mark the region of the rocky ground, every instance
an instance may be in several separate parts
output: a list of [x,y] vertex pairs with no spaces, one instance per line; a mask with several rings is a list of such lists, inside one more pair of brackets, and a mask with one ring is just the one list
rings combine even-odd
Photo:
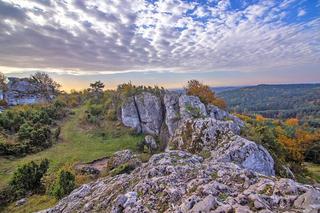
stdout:
[[[290,179],[279,179],[272,176],[266,176],[240,167],[233,163],[218,162],[211,159],[204,159],[199,156],[183,151],[167,151],[167,152],[155,155],[148,162],[137,168],[131,173],[104,178],[92,183],[84,185],[74,191],[67,197],[61,200],[57,206],[43,212],[222,212],[285,212],[317,212],[320,208],[320,190],[314,187],[300,184]],[[126,157],[128,151],[122,152]],[[117,155],[121,156],[121,152]]]
[[158,97],[150,93],[143,93],[125,101],[121,111],[121,119],[124,125],[135,129],[139,132],[161,138],[168,138],[168,147],[163,153],[153,155],[148,162],[142,164],[134,154],[127,150],[119,152],[113,157],[109,159],[106,168],[114,170],[122,165],[132,165],[133,171],[118,175],[106,177],[82,186],[63,199],[55,207],[42,212],[222,212],[320,212],[320,189],[313,186],[303,185],[290,179],[276,178],[273,159],[265,148],[238,135],[243,124],[241,120],[214,106],[210,105],[206,106],[196,97],[167,93],[162,97]]

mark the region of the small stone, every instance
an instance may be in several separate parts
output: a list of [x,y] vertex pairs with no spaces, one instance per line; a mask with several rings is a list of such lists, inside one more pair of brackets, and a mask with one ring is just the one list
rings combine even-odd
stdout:
[[27,199],[25,198],[23,198],[21,199],[17,201],[16,201],[15,205],[16,203],[16,206],[20,206],[25,204],[27,201]]

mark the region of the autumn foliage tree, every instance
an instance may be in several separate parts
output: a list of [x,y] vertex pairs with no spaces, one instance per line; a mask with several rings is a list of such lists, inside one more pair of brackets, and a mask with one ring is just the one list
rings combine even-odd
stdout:
[[218,107],[222,108],[226,108],[226,103],[223,99],[216,97],[215,92],[211,90],[209,86],[201,83],[199,81],[195,80],[190,80],[185,88],[187,95],[197,96],[203,103],[208,104],[212,104]]

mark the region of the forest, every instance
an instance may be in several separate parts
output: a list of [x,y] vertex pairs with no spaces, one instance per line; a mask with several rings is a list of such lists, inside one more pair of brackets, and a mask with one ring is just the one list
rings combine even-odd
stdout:
[[221,98],[225,99],[228,104],[228,109],[231,111],[251,115],[259,114],[265,117],[270,118],[286,119],[291,118],[296,118],[300,120],[300,122],[306,123],[310,126],[318,128],[320,127],[320,84],[289,84],[287,85],[261,85],[238,88],[218,93]]

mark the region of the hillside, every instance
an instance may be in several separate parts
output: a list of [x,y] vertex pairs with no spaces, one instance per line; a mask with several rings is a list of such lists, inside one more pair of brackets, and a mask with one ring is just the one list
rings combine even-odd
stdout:
[[219,96],[225,99],[230,110],[240,113],[255,114],[260,114],[266,117],[273,118],[281,118],[283,119],[296,117],[302,119],[308,120],[316,127],[320,127],[320,84],[289,84],[287,85],[261,85],[244,87],[226,91],[218,92]]

